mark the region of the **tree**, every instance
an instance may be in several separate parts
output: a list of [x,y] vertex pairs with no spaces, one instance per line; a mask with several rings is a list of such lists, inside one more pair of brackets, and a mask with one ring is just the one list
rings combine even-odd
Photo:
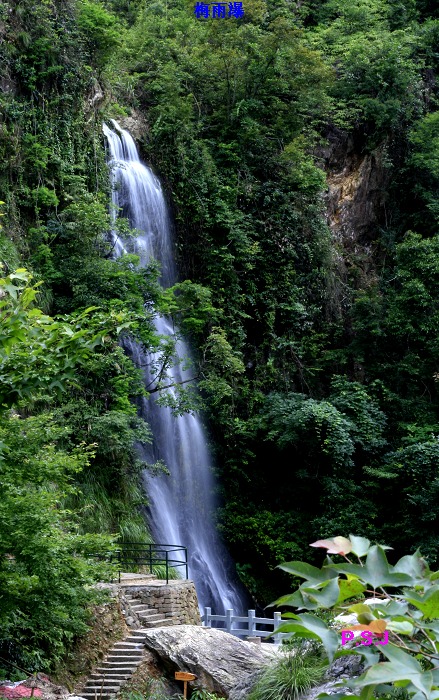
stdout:
[[4,293],[0,298],[0,405],[10,408],[17,400],[34,397],[40,390],[65,391],[69,383],[74,380],[76,367],[89,357],[99,344],[104,344],[109,333],[118,333],[134,324],[123,311],[104,314],[92,307],[66,320],[55,320],[33,306],[40,283],[31,286],[32,275],[24,269],[20,269],[0,280],[0,290]]
[[109,334],[116,334],[135,324],[128,314],[122,312],[105,314],[95,309],[89,309],[72,317],[57,321],[44,314],[34,304],[39,284],[31,286],[32,276],[23,268],[0,280],[0,398],[0,480],[3,488],[0,508],[0,654],[31,670],[49,667],[57,661],[75,636],[86,630],[87,604],[96,598],[96,592],[85,586],[109,573],[89,561],[87,555],[108,550],[112,543],[112,537],[99,535],[80,535],[78,517],[64,508],[65,500],[75,493],[74,479],[88,465],[97,446],[84,443],[74,445],[69,442],[70,426],[59,427],[52,414],[46,411],[34,416],[27,416],[30,403],[54,391],[60,394],[75,385],[78,369],[90,360],[97,347],[109,342]]

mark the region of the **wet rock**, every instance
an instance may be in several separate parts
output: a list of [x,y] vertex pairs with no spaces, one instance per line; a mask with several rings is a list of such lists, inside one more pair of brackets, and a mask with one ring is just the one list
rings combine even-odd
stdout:
[[137,142],[146,136],[148,131],[148,125],[143,115],[136,110],[133,109],[130,116],[124,116],[116,117],[117,122],[121,125],[122,128],[130,132],[130,133]]

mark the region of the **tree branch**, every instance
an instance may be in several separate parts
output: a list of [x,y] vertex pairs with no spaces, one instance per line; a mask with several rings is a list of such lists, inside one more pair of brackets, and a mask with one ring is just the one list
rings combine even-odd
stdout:
[[155,388],[148,390],[148,393],[153,393],[176,386],[195,381],[199,378],[199,374],[191,379],[183,380],[179,382],[175,382],[165,386],[159,387],[161,386],[156,386]]

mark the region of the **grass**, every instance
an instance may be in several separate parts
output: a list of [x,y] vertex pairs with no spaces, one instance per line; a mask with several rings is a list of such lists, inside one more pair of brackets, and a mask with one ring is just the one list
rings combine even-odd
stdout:
[[302,644],[295,647],[288,647],[284,652],[281,658],[265,670],[248,696],[248,700],[297,700],[300,694],[307,691],[321,681],[328,664],[315,647]]

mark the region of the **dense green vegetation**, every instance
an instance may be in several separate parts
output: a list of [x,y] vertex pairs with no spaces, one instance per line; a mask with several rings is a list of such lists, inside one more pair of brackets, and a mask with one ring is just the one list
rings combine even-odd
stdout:
[[[353,526],[376,538],[387,538],[398,548],[420,546],[433,561],[437,556],[436,474],[434,465],[437,448],[436,317],[437,174],[436,169],[436,45],[439,26],[433,12],[420,2],[336,1],[291,5],[247,2],[244,21],[195,21],[185,5],[146,4],[129,27],[118,58],[117,96],[148,116],[145,151],[169,185],[179,237],[181,262],[185,275],[210,288],[221,313],[220,323],[241,366],[219,363],[201,378],[225,495],[222,526],[245,580],[262,604],[274,593],[263,570],[294,554],[310,556],[303,547],[312,535]],[[385,203],[378,222],[360,234],[354,250],[349,241],[332,243],[323,219],[323,175],[311,156],[319,153],[329,129],[350,133],[358,158],[373,155],[384,173]]]
[[[316,536],[351,530],[394,545],[398,554],[418,546],[433,565],[438,552],[437,473],[438,442],[439,142],[437,100],[439,18],[435,3],[422,0],[309,0],[299,3],[244,0],[244,19],[199,20],[189,0],[8,0],[0,8],[0,193],[4,201],[0,249],[4,279],[18,268],[31,269],[37,289],[26,275],[8,280],[2,310],[0,373],[0,429],[6,452],[0,468],[7,495],[0,521],[0,577],[37,576],[38,565],[10,535],[14,493],[37,483],[31,509],[47,517],[39,528],[53,527],[62,540],[74,529],[77,537],[117,534],[127,541],[146,541],[149,536],[137,507],[143,502],[134,442],[149,440],[148,427],[137,418],[132,399],[144,393],[139,374],[117,343],[121,333],[132,333],[148,348],[160,348],[151,323],[151,303],[175,315],[195,348],[200,386],[223,494],[220,524],[243,579],[260,605],[267,605],[286,583],[274,567],[285,559],[308,557],[307,543]],[[165,293],[159,288],[157,266],[139,270],[137,258],[111,259],[109,189],[101,120],[126,115],[144,119],[142,147],[168,191],[175,223],[181,278],[190,280]],[[44,646],[27,613],[45,578],[8,593],[6,618],[0,617],[0,654],[36,668],[52,665],[81,624],[79,587],[69,635],[60,639],[54,619]],[[354,219],[366,224],[348,235],[332,236],[325,220],[325,167],[348,172],[357,163],[369,163],[376,180]],[[129,236],[129,223],[119,218],[120,230]],[[22,630],[12,646],[12,625]]]

